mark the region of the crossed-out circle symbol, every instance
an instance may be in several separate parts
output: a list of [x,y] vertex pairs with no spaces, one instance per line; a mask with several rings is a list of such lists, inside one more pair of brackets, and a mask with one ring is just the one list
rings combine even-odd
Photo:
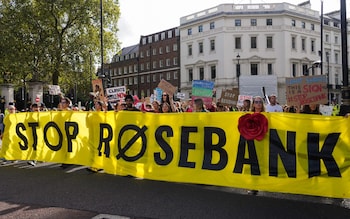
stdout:
[[[123,127],[119,133],[118,140],[118,146],[119,154],[115,157],[118,159],[122,158],[126,161],[135,161],[142,157],[144,154],[146,150],[147,140],[145,133],[147,129],[146,125],[141,128],[134,125],[127,125]],[[142,141],[142,146],[140,152],[134,156],[127,156],[126,153],[136,141],[136,140],[141,137]],[[136,131],[136,133],[127,143],[127,144],[122,147],[121,142],[121,138],[125,132],[130,130],[132,130]]]

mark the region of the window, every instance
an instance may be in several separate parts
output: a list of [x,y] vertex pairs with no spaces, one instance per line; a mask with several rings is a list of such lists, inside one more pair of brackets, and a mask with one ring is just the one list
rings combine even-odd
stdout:
[[251,47],[252,49],[256,49],[257,47],[257,37],[251,37]]
[[306,44],[305,46],[306,42],[305,38],[302,38],[301,43],[302,44],[301,47],[302,47],[302,51],[305,51],[306,49]]
[[258,75],[258,64],[256,63],[251,63],[251,75]]
[[272,75],[273,73],[273,65],[270,63],[268,63],[267,66],[267,73],[268,75]]
[[168,38],[172,38],[173,34],[172,30],[169,30],[168,33]]
[[216,77],[216,66],[211,66],[211,79],[215,79]]
[[146,52],[146,56],[149,57],[150,55],[150,51],[148,49]]
[[150,68],[150,62],[147,62],[146,65],[146,69],[149,70]]
[[143,62],[140,66],[142,72],[143,70],[144,72],[144,64]]
[[159,47],[159,54],[163,54],[163,47]]
[[210,29],[215,29],[215,22],[210,22]]
[[200,55],[201,54],[203,53],[203,42],[199,42],[198,45]]
[[143,58],[144,58],[144,54],[142,50],[140,53],[140,57]]
[[147,75],[146,77],[147,83],[150,83],[150,75]]
[[250,24],[251,22],[251,26],[257,26],[257,19],[251,19],[250,22],[251,20]]
[[202,67],[200,68],[199,69],[199,76],[200,80],[204,80],[204,68]]
[[157,50],[155,47],[152,51],[152,55],[156,55],[157,53],[156,54]]
[[169,53],[170,52],[170,48],[167,44],[166,49],[166,53]]
[[292,49],[296,49],[296,37],[292,36],[291,41],[291,45]]
[[335,60],[334,60],[336,64],[339,64],[339,57],[338,53],[335,53]]
[[157,61],[153,61],[152,68],[155,69],[157,68]]
[[176,66],[178,65],[178,59],[179,58],[175,57],[173,59],[173,65]]
[[188,45],[188,56],[192,56],[192,45]]
[[159,60],[159,66],[160,68],[164,67],[164,65],[163,60]]
[[241,20],[239,19],[235,19],[235,26],[241,26]]
[[266,40],[267,44],[267,48],[273,48],[273,40],[272,36],[267,36]]
[[135,85],[138,84],[138,79],[136,75],[133,79],[133,82]]
[[315,40],[311,40],[311,52],[315,52]]
[[155,37],[155,42],[159,41],[159,35],[157,34],[153,37]]
[[141,76],[140,79],[140,80],[143,85],[144,81],[144,76]]
[[148,39],[148,43],[152,43],[152,36],[149,36]]
[[192,29],[190,27],[188,30],[188,35],[192,35]]
[[305,22],[301,22],[301,26],[304,30],[306,26],[305,27]]
[[188,71],[189,81],[193,81],[193,69],[188,69]]
[[170,66],[171,64],[171,63],[170,59],[166,59],[166,66]]
[[124,85],[127,85],[128,83],[128,78],[124,78]]
[[153,74],[152,77],[152,81],[155,82],[156,82],[156,74]]
[[161,40],[164,40],[165,38],[165,33],[163,31],[161,34]]
[[173,51],[177,51],[178,50],[178,46],[175,42],[175,44],[173,44]]
[[241,37],[236,37],[235,40],[235,49],[241,49]]
[[129,80],[129,85],[132,85],[133,83],[133,78],[131,77],[127,78],[129,79],[128,82]]
[[210,40],[210,50],[213,51],[215,50],[215,40]]
[[166,75],[166,80],[170,80],[171,79],[171,75],[170,72],[167,72]]
[[201,25],[199,26],[198,27],[198,32],[203,32],[203,26]]
[[269,18],[267,19],[266,20],[266,25],[268,26],[272,26],[272,20],[273,19]]
[[328,44],[329,40],[329,35],[327,33],[325,36],[325,40]]
[[335,36],[334,39],[334,43],[336,44],[340,43],[338,42],[339,40],[338,36]]
[[[309,75],[308,71],[308,67],[307,64],[304,64],[302,65],[303,75]],[[312,67],[312,69],[313,69],[313,68]]]
[[292,66],[292,76],[295,77],[296,77],[296,70],[297,64],[293,63]]
[[314,31],[315,29],[315,25],[313,24],[311,24],[311,30]]
[[291,25],[295,27],[296,26],[296,22],[297,21],[293,20],[291,21]]

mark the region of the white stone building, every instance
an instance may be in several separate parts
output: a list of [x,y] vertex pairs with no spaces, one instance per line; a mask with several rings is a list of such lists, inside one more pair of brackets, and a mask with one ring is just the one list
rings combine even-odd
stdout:
[[[321,17],[319,12],[311,9],[311,5],[307,2],[300,5],[285,3],[241,4],[223,4],[189,15],[180,18],[181,70],[181,92],[185,93],[188,98],[191,94],[192,80],[214,80],[218,98],[223,89],[230,89],[238,86],[242,95],[244,84],[240,84],[238,73],[245,77],[250,76],[252,80],[257,80],[263,76],[275,76],[279,103],[285,104],[286,91],[285,82],[287,77],[300,77],[308,71],[310,75],[317,75],[321,74],[320,68],[312,68],[313,63],[318,63],[320,59],[321,45]],[[323,74],[330,75],[328,83],[334,86],[329,90],[333,98],[340,99],[340,87],[334,85],[341,85],[341,48],[340,15],[329,14],[324,16],[323,34],[324,38],[323,51]],[[265,86],[261,81],[255,83]]]

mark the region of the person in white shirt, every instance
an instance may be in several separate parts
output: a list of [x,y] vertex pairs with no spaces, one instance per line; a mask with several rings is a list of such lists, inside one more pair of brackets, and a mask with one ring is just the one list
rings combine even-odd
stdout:
[[266,105],[266,111],[269,112],[283,112],[283,110],[282,106],[280,106],[277,102],[277,96],[274,94],[273,94],[269,96],[269,99],[270,103]]

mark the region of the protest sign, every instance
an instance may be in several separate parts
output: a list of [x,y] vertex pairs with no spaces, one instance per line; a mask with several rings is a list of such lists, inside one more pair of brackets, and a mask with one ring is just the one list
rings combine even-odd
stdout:
[[327,91],[327,77],[324,75],[319,75],[315,76],[306,76],[291,78],[286,78],[286,92],[287,104],[292,106],[296,106],[312,104],[324,104],[328,102]]

